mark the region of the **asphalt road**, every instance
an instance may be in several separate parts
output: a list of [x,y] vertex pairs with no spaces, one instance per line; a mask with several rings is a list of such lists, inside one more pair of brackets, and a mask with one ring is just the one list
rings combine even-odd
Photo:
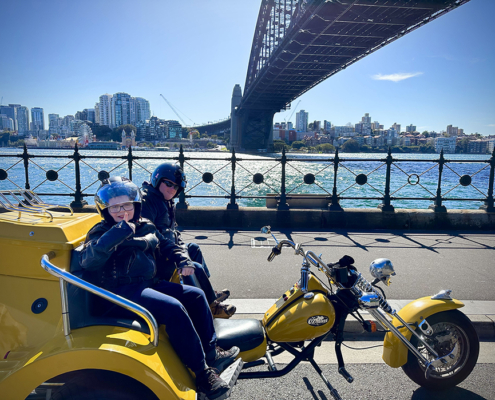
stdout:
[[[349,384],[338,374],[336,365],[321,365],[323,372],[344,400],[480,400],[484,399],[491,400],[495,399],[495,386],[493,379],[495,368],[495,364],[478,364],[471,375],[458,386],[448,390],[431,392],[420,387],[413,382],[403,373],[402,369],[393,369],[383,364],[349,364],[347,369],[355,379],[354,383]],[[284,377],[272,379],[239,380],[232,390],[231,400],[290,400],[334,400],[322,380],[310,365],[306,363],[299,366]]]
[[[274,232],[277,238],[289,238],[303,245],[305,250],[311,249],[317,254],[322,253],[322,260],[333,263],[346,254],[354,258],[356,267],[370,280],[369,265],[374,259],[384,257],[392,260],[396,273],[391,286],[385,289],[389,299],[412,299],[437,293],[440,289],[453,289],[453,297],[463,300],[495,300],[494,282],[495,264],[495,237],[494,233],[404,232],[377,231],[363,232],[313,232]],[[256,299],[277,298],[295,282],[299,279],[302,258],[287,248],[271,263],[266,260],[275,241],[270,237],[253,231],[223,231],[219,230],[199,231],[188,230],[181,233],[184,242],[195,242],[201,246],[211,272],[214,288],[229,288],[233,299]]]

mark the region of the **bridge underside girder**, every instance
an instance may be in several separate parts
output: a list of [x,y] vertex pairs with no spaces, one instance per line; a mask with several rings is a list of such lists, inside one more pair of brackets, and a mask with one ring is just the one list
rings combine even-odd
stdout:
[[305,3],[299,2],[290,20],[290,26],[284,30],[284,37],[280,37],[280,30],[276,30],[277,26],[277,8],[289,0],[264,0],[261,8],[251,54],[244,94],[239,109],[268,109],[278,111],[314,86],[360,59],[469,0],[436,0],[426,1],[404,0],[343,0],[337,1],[309,0]]

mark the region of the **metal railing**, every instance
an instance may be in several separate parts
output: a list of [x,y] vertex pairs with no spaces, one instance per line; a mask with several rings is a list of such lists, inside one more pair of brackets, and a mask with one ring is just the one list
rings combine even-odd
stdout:
[[[189,178],[193,176],[196,180],[189,179],[187,190],[179,195],[178,208],[188,208],[187,199],[226,199],[227,209],[238,209],[238,199],[276,199],[278,210],[289,210],[288,201],[292,199],[314,199],[314,194],[308,192],[309,188],[315,188],[328,203],[329,211],[343,211],[341,200],[372,200],[380,202],[379,207],[382,211],[394,212],[392,202],[405,201],[428,201],[433,203],[428,207],[437,212],[446,212],[445,202],[483,202],[482,208],[488,212],[495,212],[494,201],[494,189],[495,153],[483,160],[463,159],[446,159],[442,151],[436,160],[394,158],[390,150],[385,158],[354,159],[341,157],[338,151],[330,158],[291,158],[283,151],[280,157],[263,159],[263,163],[271,163],[265,172],[254,172],[259,159],[238,157],[234,150],[226,157],[190,157],[180,148],[178,156],[160,157],[140,156],[133,153],[131,147],[123,156],[113,155],[103,156],[81,154],[76,145],[73,154],[63,155],[39,155],[29,154],[25,146],[22,154],[0,154],[0,159],[7,157],[20,159],[8,168],[0,168],[0,190],[4,181],[8,181],[20,190],[20,183],[9,178],[9,171],[23,161],[24,168],[24,189],[37,190],[43,183],[59,181],[70,192],[54,193],[36,192],[41,196],[74,196],[71,207],[81,207],[85,204],[84,197],[94,196],[94,192],[87,193],[89,188],[106,178],[119,167],[126,167],[126,174],[132,181],[134,169],[139,168],[149,175],[151,171],[141,164],[146,160],[152,162],[174,161],[179,163]],[[69,160],[58,169],[47,170],[37,163],[39,159],[65,159]],[[88,161],[112,159],[120,161],[108,171],[95,169]],[[32,188],[30,177],[31,167],[37,167],[45,173],[44,180]],[[83,190],[81,183],[81,166],[87,167],[94,176]],[[59,173],[70,166],[73,170],[72,187],[61,179]],[[455,191],[469,187],[476,197],[459,196],[449,197]],[[199,163],[223,163],[221,167],[213,165],[214,172],[200,171]],[[300,165],[316,164],[323,166],[319,170],[307,173],[302,172]],[[295,185],[286,178],[289,171],[303,178],[301,183]],[[406,188],[421,191],[423,196],[401,196]],[[412,171],[406,166],[411,162],[416,167],[425,163],[424,171]],[[203,194],[194,194],[197,187],[202,184],[211,185]],[[352,189],[367,187],[365,195],[352,195]],[[367,162],[378,166],[364,173],[362,164]],[[276,184],[266,178],[277,167]],[[470,171],[458,172],[452,164],[464,164],[463,168]],[[244,195],[252,185],[258,189],[251,195]],[[466,168],[468,164],[482,164],[479,169]],[[341,180],[343,173],[349,178],[344,186]],[[451,187],[444,187],[447,172]],[[220,179],[215,179],[222,173],[225,181],[231,181],[222,184]],[[263,194],[262,186],[273,193]],[[331,188],[329,184],[329,176],[333,176]],[[86,180],[92,174],[84,174]],[[392,183],[392,171],[395,178]],[[354,166],[361,170],[356,172]],[[288,188],[289,183],[294,187]]]
[[60,285],[63,327],[65,336],[70,335],[71,331],[70,325],[67,283],[71,284],[109,301],[141,317],[148,325],[150,332],[150,341],[155,347],[158,346],[159,335],[158,332],[158,325],[152,314],[145,308],[133,302],[104,289],[100,288],[61,269],[49,262],[57,255],[52,251],[42,256],[41,261],[41,267],[46,271],[59,279]]

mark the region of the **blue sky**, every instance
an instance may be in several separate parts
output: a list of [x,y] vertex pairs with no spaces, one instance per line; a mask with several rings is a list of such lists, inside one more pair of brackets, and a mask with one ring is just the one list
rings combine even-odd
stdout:
[[[154,114],[161,118],[176,119],[175,115],[159,95],[163,94],[173,105],[196,123],[218,120],[229,116],[232,90],[236,83],[244,85],[249,55],[260,1],[205,0],[140,0],[93,0],[79,1],[57,0],[3,0],[0,5],[2,44],[2,61],[0,65],[0,94],[4,104],[12,103],[45,108],[45,120],[50,112],[64,116],[86,108],[93,108],[100,94],[122,92],[148,99]],[[413,123],[420,130],[445,130],[449,124],[465,129],[466,133],[495,134],[495,23],[495,0],[473,0],[459,8],[392,43],[330,78],[300,97],[301,102],[298,108],[308,111],[310,121],[327,119],[336,125],[358,122],[366,112],[387,128],[396,121],[404,126]],[[290,111],[276,115],[275,121],[281,121],[291,115]]]

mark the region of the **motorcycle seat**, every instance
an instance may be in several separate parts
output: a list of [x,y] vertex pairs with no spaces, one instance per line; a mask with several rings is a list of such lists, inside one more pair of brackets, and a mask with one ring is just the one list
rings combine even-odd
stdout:
[[264,340],[264,331],[260,320],[254,319],[219,319],[217,318],[213,320],[216,333],[218,346],[224,349],[228,349],[234,346],[239,347],[241,352],[253,349],[262,344]]

